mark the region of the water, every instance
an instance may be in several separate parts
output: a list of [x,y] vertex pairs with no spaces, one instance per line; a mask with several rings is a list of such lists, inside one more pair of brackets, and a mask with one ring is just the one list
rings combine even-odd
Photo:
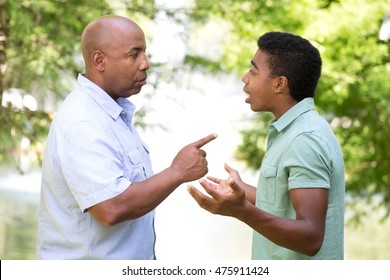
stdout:
[[37,226],[38,208],[39,194],[38,190],[39,186],[39,174],[34,173],[24,177],[15,175],[2,176],[0,183],[0,259],[7,259],[11,260],[18,259],[35,259],[35,247],[37,232]]

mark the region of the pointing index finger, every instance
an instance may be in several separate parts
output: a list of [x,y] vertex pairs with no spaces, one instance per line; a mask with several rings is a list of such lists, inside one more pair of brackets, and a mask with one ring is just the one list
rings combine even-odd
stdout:
[[211,141],[217,138],[218,135],[216,133],[212,133],[214,134],[211,134],[191,144],[194,146],[199,149]]

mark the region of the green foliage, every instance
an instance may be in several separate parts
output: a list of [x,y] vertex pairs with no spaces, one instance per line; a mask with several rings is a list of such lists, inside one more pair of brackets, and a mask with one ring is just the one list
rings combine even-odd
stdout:
[[0,119],[2,120],[2,124],[0,127],[0,162],[7,161],[12,161],[16,160],[16,165],[18,165],[18,159],[24,151],[19,146],[23,137],[27,137],[30,143],[29,154],[34,153],[37,155],[39,162],[41,161],[42,147],[42,143],[47,135],[47,129],[50,125],[51,119],[49,114],[41,110],[36,111],[32,111],[28,109],[20,109],[7,106],[0,109]]
[[83,29],[89,21],[98,16],[112,12],[107,3],[103,1],[80,1],[76,0],[60,1],[41,1],[23,0],[19,1],[11,0],[8,4],[9,25],[10,29],[8,41],[7,56],[7,71],[5,77],[5,88],[20,88],[29,91],[32,85],[40,89],[44,89],[44,95],[47,91],[64,94],[64,90],[70,89],[61,87],[58,82],[65,73],[75,74],[79,72],[83,66],[76,63],[74,54],[79,52],[79,45],[80,35]]
[[390,215],[390,153],[389,149],[390,137],[390,42],[380,42],[378,38],[381,21],[386,11],[390,13],[390,1],[344,1],[339,4],[334,4],[327,10],[322,11],[318,20],[309,32],[314,32],[314,26],[324,26],[325,22],[333,21],[332,29],[322,29],[321,36],[318,40],[321,46],[324,65],[323,77],[319,86],[317,103],[321,110],[330,114],[334,128],[342,146],[346,168],[347,179],[346,183],[347,191],[354,197],[364,198],[370,200],[379,194],[383,205],[388,209],[386,215]]
[[196,7],[190,14],[191,18],[202,22],[206,22],[213,17],[219,17],[225,20],[230,26],[230,32],[225,35],[226,39],[225,43],[222,47],[223,51],[220,61],[226,71],[234,72],[240,75],[249,68],[250,61],[256,50],[256,40],[262,33],[272,30],[280,30],[294,32],[299,32],[303,27],[302,19],[310,17],[310,7],[314,7],[315,1],[305,0],[299,1],[283,0],[277,1],[261,0],[257,1],[239,0],[220,0],[214,1],[200,0],[196,0]]
[[192,71],[197,70],[206,70],[207,72],[214,73],[218,73],[222,71],[221,65],[220,62],[211,60],[201,56],[191,55],[186,55],[183,62],[184,64],[185,65],[189,66]]
[[265,113],[263,114],[258,114],[254,117],[251,128],[242,130],[241,133],[242,139],[242,143],[238,146],[235,154],[236,158],[240,160],[245,161],[248,167],[256,171],[260,166],[265,155],[266,139],[268,135],[269,128],[268,123],[273,119],[273,115],[269,113]]

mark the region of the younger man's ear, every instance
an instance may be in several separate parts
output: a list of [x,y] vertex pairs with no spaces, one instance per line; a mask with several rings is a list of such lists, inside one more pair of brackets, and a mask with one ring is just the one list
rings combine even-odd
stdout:
[[282,93],[287,91],[288,89],[288,79],[284,76],[280,76],[276,78],[275,92],[278,93]]

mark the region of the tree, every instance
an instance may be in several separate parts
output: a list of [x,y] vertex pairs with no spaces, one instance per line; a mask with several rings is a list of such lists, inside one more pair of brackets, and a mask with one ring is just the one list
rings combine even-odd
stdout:
[[[343,151],[346,169],[346,190],[350,197],[371,200],[375,198],[379,200],[379,204],[387,209],[386,217],[390,215],[390,79],[390,44],[379,40],[378,36],[381,22],[386,9],[390,9],[390,1],[361,0],[329,1],[311,1],[307,0],[297,1],[286,0],[276,1],[237,1],[229,0],[217,1],[197,0],[191,17],[201,23],[212,20],[211,15],[223,20],[229,24],[230,30],[223,45],[223,54],[219,57],[203,63],[209,65],[221,64],[220,69],[242,74],[248,69],[250,60],[256,49],[256,40],[262,33],[273,30],[279,30],[299,34],[311,40],[320,50],[323,60],[323,73],[317,91],[316,104],[319,110],[327,117],[340,141]],[[253,121],[252,127],[242,130],[242,142],[236,152],[237,158],[246,162],[249,167],[258,169],[262,161],[269,121],[272,117],[268,114],[258,114]],[[195,52],[191,57],[192,62],[197,56]]]

